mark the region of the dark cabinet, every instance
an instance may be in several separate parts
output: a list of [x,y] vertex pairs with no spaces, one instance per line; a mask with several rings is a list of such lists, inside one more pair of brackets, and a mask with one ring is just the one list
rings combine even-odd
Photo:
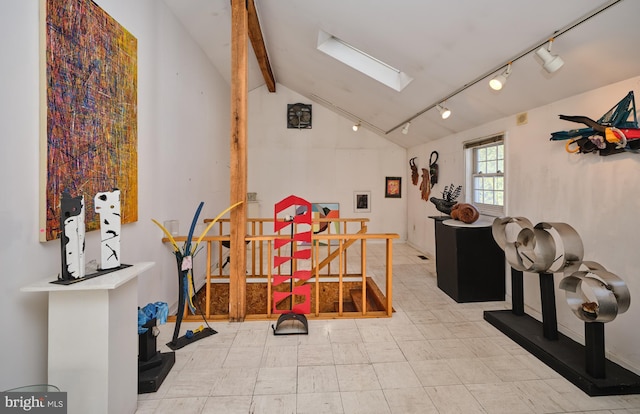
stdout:
[[501,301],[505,299],[505,265],[504,254],[493,238],[490,224],[484,226],[454,225],[444,224],[450,218],[432,217],[435,221],[437,286],[457,302]]

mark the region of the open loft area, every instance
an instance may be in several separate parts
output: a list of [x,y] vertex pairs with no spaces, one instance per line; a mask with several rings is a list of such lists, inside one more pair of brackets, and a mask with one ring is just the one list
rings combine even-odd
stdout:
[[[575,0],[522,4],[498,0],[437,4],[432,2],[208,0],[44,0],[1,5],[0,29],[10,41],[3,46],[12,63],[3,67],[0,129],[9,150],[2,152],[5,233],[0,258],[5,267],[2,329],[17,334],[0,346],[5,358],[0,390],[37,391],[28,384],[49,384],[67,394],[69,412],[159,413],[180,411],[307,412],[323,408],[338,412],[449,412],[583,412],[590,409],[619,414],[639,409],[639,366],[636,298],[640,293],[633,248],[640,184],[640,138],[634,94],[640,89],[640,51],[635,44],[640,3],[632,0]],[[150,320],[136,330],[135,316],[152,304],[167,325]],[[294,196],[294,211],[285,213],[280,202]]]

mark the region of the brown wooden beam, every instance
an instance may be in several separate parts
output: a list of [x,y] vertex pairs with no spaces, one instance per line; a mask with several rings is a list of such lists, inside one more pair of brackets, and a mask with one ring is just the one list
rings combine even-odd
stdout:
[[274,76],[270,64],[263,37],[261,28],[255,6],[254,0],[247,0],[248,12],[248,30],[249,36],[253,49],[261,70],[268,89],[272,93],[276,92],[276,85]]
[[247,61],[248,47],[247,31],[248,21],[248,15],[245,0],[231,0],[232,9],[231,28],[231,100],[230,167],[230,205],[241,201],[245,202],[231,211],[230,220],[230,254],[232,258],[230,262],[229,321],[243,321],[246,315],[246,255],[245,240],[247,224],[246,194],[247,188],[247,119],[248,111],[247,107],[248,85],[247,77],[248,69]]

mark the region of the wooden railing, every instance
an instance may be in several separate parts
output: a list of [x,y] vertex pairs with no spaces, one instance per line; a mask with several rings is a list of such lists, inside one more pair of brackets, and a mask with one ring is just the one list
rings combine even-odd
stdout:
[[[265,248],[262,244],[266,241],[254,237],[263,235],[271,233],[265,233],[265,227],[273,228],[274,219],[266,218],[248,218],[247,223],[248,230],[245,242],[250,243],[251,253],[250,268],[247,269],[249,275],[266,277],[264,257]],[[360,232],[366,232],[366,224],[370,220],[365,218],[333,218],[329,219],[323,218],[313,220],[314,226],[322,226],[325,222],[328,226],[321,234],[325,235],[338,234],[344,234]],[[223,237],[217,244],[217,255],[219,263],[224,256],[224,248],[228,249],[230,240],[229,235],[230,219],[219,219],[215,226],[217,235]],[[327,267],[326,272],[331,274],[331,261],[322,267]],[[223,276],[223,266],[217,266],[219,276]],[[347,262],[347,258],[345,257],[344,265],[346,270]],[[330,253],[330,245],[327,245],[327,253]],[[209,223],[212,219],[205,219],[204,222]]]
[[[392,266],[393,240],[398,238],[398,234],[368,234],[366,224],[369,219],[340,219],[332,218],[314,220],[314,224],[329,223],[325,231],[313,235],[311,244],[312,254],[310,265],[312,276],[306,283],[313,283],[314,305],[308,317],[314,318],[359,317],[390,317],[392,313]],[[279,251],[274,252],[274,240],[282,236],[278,234],[264,234],[266,227],[272,227],[273,219],[248,219],[248,234],[244,239],[251,251],[248,260],[246,281],[266,283],[266,300],[262,311],[247,314],[247,319],[267,319],[276,318],[278,314],[274,315],[272,299],[273,287],[272,283],[274,272],[273,259],[274,255],[280,255]],[[224,249],[228,249],[230,238],[228,233],[229,219],[224,219],[216,223],[218,235],[208,235],[203,238],[201,244],[206,244],[206,260],[204,309],[200,309],[206,319],[228,319],[228,314],[211,312],[212,285],[229,282],[229,276],[223,274]],[[367,278],[366,266],[367,242],[371,240],[385,241],[385,285],[382,309],[368,310],[368,295],[378,287]],[[333,312],[321,311],[321,283],[329,282],[338,284],[337,295],[337,309]],[[349,296],[345,290],[345,283],[357,281],[361,282],[358,311],[345,311],[345,298]],[[348,250],[357,243],[360,245],[359,265],[354,266],[358,271],[347,272]],[[185,314],[185,320],[199,319],[203,316]],[[179,236],[174,238],[178,242],[187,241],[185,236]],[[168,242],[168,238],[162,238],[163,242]],[[276,274],[281,273],[278,268]]]

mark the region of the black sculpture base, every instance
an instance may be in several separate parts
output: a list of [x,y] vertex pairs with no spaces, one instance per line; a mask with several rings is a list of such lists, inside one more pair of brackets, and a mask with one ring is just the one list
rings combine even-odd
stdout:
[[218,332],[209,327],[208,327],[198,332],[193,334],[190,338],[185,335],[178,338],[175,341],[169,342],[166,344],[170,349],[175,350],[182,348],[187,345],[217,333]]
[[156,392],[159,388],[173,366],[175,362],[175,352],[159,353],[148,361],[139,361],[138,386],[138,394]]
[[132,266],[128,264],[122,264],[119,266],[114,268],[106,269],[98,269],[95,273],[88,274],[83,277],[74,279],[59,279],[49,282],[53,284],[69,285],[87,280],[93,278],[117,271]]
[[527,314],[520,316],[516,315],[510,310],[501,310],[499,311],[484,311],[484,319],[590,396],[640,394],[640,376],[608,360],[604,361],[606,378],[595,378],[587,373],[585,347],[559,332],[557,341],[546,339],[543,335],[543,324]]
[[300,334],[307,335],[309,331],[307,317],[301,314],[291,312],[289,313],[281,314],[278,319],[276,325],[272,325],[274,335],[296,335]]

